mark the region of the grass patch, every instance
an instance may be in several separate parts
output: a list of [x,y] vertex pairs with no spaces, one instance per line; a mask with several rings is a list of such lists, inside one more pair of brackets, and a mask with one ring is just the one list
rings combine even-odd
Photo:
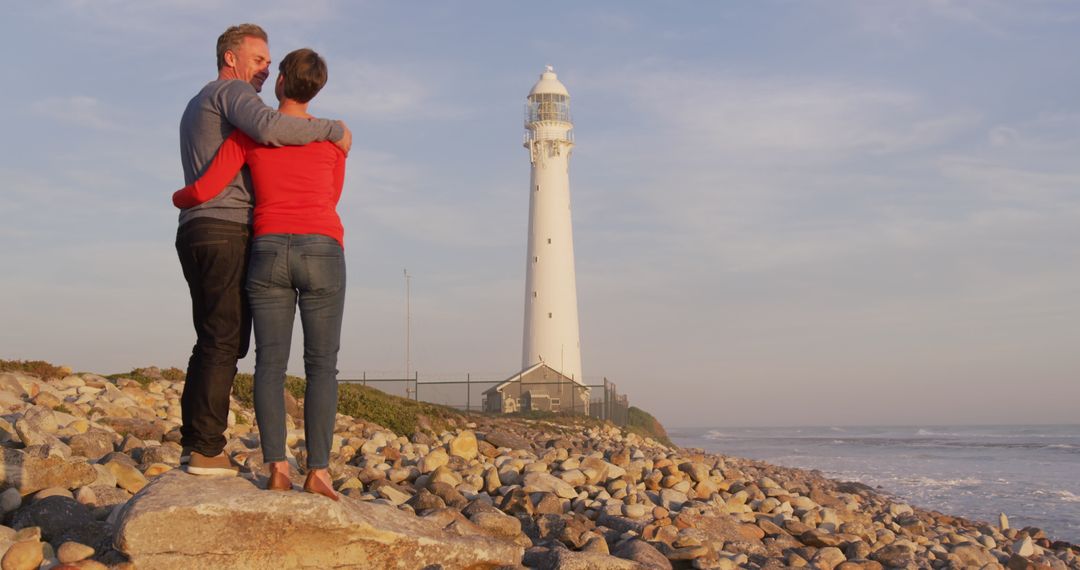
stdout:
[[174,367],[161,370],[155,367],[148,367],[146,368],[137,368],[125,373],[118,373],[105,376],[114,382],[121,378],[125,378],[133,380],[139,383],[144,389],[151,383],[160,380],[179,381],[187,379],[185,371]]
[[43,379],[57,378],[61,378],[67,374],[68,370],[64,367],[56,366],[48,362],[39,360],[4,360],[0,359],[0,371],[18,372],[28,374],[35,375]]
[[626,429],[631,432],[644,437],[650,437],[663,444],[670,447],[675,447],[669,438],[662,424],[647,412],[637,407],[631,406],[628,410],[628,422]]
[[416,401],[387,394],[375,388],[353,384],[339,385],[339,411],[344,414],[363,418],[388,428],[399,434],[406,435],[412,434],[417,428],[419,416],[424,415],[430,422],[432,429],[437,432],[448,428],[448,420],[457,420],[465,417],[462,412],[446,406]]
[[114,382],[122,378],[133,380],[139,383],[144,389],[151,383],[160,379],[160,378],[143,374],[137,369],[127,373],[118,373],[105,376],[108,379]]
[[[253,407],[253,390],[254,380],[252,374],[244,373],[238,373],[235,377],[233,387],[233,396],[240,402],[248,407]],[[303,398],[305,383],[304,379],[296,376],[286,375],[285,388],[293,397],[298,399]]]
[[[465,415],[450,407],[416,401],[388,394],[374,388],[353,384],[338,384],[338,412],[347,415],[378,424],[400,435],[409,435],[417,430],[419,416],[426,416],[435,432],[447,428],[448,419],[458,420]],[[253,375],[241,373],[236,376],[233,388],[233,394],[240,402],[249,407],[253,407]],[[288,375],[285,381],[285,389],[297,399],[303,399],[306,383],[303,378]]]

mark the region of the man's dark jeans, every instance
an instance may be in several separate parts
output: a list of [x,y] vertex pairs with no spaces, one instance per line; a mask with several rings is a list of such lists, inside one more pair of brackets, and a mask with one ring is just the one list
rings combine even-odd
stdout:
[[239,359],[247,355],[251,333],[251,319],[244,287],[250,241],[249,225],[209,218],[197,218],[180,226],[177,232],[176,248],[192,300],[192,314],[197,340],[188,364],[187,377],[181,399],[182,417],[181,444],[207,456],[216,456],[224,449],[231,390]]

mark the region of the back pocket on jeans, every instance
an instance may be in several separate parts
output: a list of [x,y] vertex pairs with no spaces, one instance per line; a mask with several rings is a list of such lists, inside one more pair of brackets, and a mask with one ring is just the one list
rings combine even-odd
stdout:
[[276,252],[266,252],[252,251],[247,271],[246,290],[257,290],[271,287],[274,265],[277,257]]
[[343,288],[345,284],[345,266],[343,252],[322,254],[310,253],[302,255],[303,263],[307,276],[307,289],[313,292],[323,294],[331,294]]

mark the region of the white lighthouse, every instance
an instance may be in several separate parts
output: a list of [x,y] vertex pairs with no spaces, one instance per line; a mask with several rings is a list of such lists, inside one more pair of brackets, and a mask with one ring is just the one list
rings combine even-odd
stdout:
[[582,372],[568,170],[570,154],[574,145],[568,90],[558,79],[552,67],[548,66],[527,96],[524,146],[528,149],[531,164],[529,217],[522,367],[522,371],[542,363],[579,384],[584,384]]

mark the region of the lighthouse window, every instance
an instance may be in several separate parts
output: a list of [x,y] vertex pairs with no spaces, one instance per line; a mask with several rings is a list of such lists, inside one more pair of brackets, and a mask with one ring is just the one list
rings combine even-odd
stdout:
[[551,238],[548,238],[547,241],[548,244],[551,244],[552,243]]
[[539,185],[536,185],[536,190],[538,193],[540,189]]
[[538,262],[538,257],[534,257],[534,262]]
[[537,293],[535,290],[533,293],[533,297],[535,298],[537,297]]
[[526,106],[526,122],[553,121],[571,122],[568,96],[560,94],[546,93],[540,93],[529,96]]
[[550,311],[548,314],[549,318],[552,318],[552,314],[553,315]]

